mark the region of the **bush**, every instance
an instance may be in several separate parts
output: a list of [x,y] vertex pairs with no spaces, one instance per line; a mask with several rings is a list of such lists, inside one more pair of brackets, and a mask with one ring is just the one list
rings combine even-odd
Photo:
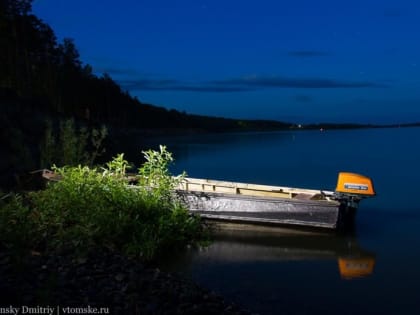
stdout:
[[[189,214],[185,206],[174,196],[173,187],[183,177],[173,178],[167,170],[168,163],[172,162],[172,155],[162,146],[160,152],[148,151],[144,153],[147,161],[139,171],[139,186],[128,185],[126,179],[126,170],[128,163],[124,159],[122,154],[117,156],[103,168],[91,168],[86,166],[54,168],[55,172],[63,177],[58,183],[51,183],[44,191],[34,192],[27,196],[31,207],[26,207],[20,198],[4,205],[0,211],[1,222],[23,222],[26,229],[34,235],[18,241],[37,247],[40,238],[44,239],[49,248],[74,247],[78,250],[84,251],[97,246],[120,250],[129,255],[151,259],[170,250],[198,242],[203,237],[203,229],[199,218]],[[0,233],[9,235],[6,241],[11,242],[17,235],[4,223],[0,228]]]
[[[51,121],[47,120],[44,135],[40,147],[40,166],[49,168],[54,164],[62,166],[65,165],[79,165],[77,164],[93,165],[96,159],[106,151],[102,146],[108,132],[106,127],[102,126],[101,129],[92,129],[90,130],[85,127],[76,128],[74,119],[68,119],[60,122],[58,130],[54,130]],[[55,136],[56,131],[59,131],[57,136]]]
[[34,246],[37,247],[41,241],[42,237],[42,233],[39,229],[38,220],[38,213],[29,207],[25,202],[23,196],[16,194],[1,195],[0,210],[0,243],[2,243],[11,249],[17,254],[20,252],[27,251]]

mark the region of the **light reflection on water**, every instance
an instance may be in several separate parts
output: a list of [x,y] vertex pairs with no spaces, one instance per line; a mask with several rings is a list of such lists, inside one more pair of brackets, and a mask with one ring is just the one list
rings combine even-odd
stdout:
[[[162,267],[180,272],[202,285],[214,290],[256,312],[263,314],[368,314],[420,313],[420,302],[417,297],[420,290],[420,209],[418,204],[420,169],[420,128],[402,128],[398,129],[379,129],[315,132],[289,132],[194,136],[158,140],[175,153],[176,163],[173,169],[174,174],[186,170],[191,177],[197,177],[266,184],[334,190],[338,172],[347,171],[359,173],[372,177],[378,194],[375,198],[361,201],[356,220],[356,229],[353,235],[316,234],[312,235],[291,233],[243,231],[218,231],[214,242],[206,249],[189,251],[163,264]],[[342,272],[347,267],[347,276]]]
[[355,236],[351,234],[341,236],[331,232],[321,232],[314,230],[303,230],[280,227],[267,227],[247,224],[211,222],[213,229],[212,243],[208,247],[189,249],[177,257],[163,263],[162,267],[175,271],[180,271],[187,274],[199,264],[208,264],[229,263],[233,264],[302,261],[330,260],[337,262],[337,270],[343,279],[360,278],[372,274],[375,261],[375,254],[359,246]]
[[358,293],[345,292],[353,287],[351,282],[368,281],[375,273],[376,256],[374,252],[360,244],[354,235],[336,235],[332,233],[306,232],[291,229],[277,230],[267,230],[254,226],[234,225],[215,230],[214,241],[208,247],[199,249],[190,249],[162,263],[162,269],[180,273],[211,289],[223,294],[227,299],[240,303],[251,310],[263,314],[335,314],[342,311],[343,304],[348,303],[349,294],[357,299],[359,294],[366,294],[365,289]]

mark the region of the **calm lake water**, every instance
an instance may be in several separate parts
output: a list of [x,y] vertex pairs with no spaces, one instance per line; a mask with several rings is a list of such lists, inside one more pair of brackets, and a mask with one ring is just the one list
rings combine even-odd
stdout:
[[[208,248],[188,251],[161,266],[166,269],[179,272],[200,284],[257,313],[266,314],[420,314],[420,128],[398,128],[394,129],[377,129],[326,131],[307,131],[187,136],[161,140],[175,154],[176,162],[173,172],[178,173],[185,169],[189,176],[256,183],[334,190],[339,170],[360,173],[373,178],[378,196],[361,202],[358,212],[355,232],[351,235],[320,234],[308,235],[290,231],[248,231],[222,230],[216,233],[215,240]],[[362,270],[360,277],[350,277],[340,269],[339,262],[348,262],[350,258],[353,267]]]

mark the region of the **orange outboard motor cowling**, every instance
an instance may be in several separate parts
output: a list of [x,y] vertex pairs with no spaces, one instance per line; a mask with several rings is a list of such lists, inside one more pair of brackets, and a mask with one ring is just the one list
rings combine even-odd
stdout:
[[371,197],[375,196],[375,193],[372,180],[368,177],[359,174],[344,172],[339,172],[337,186],[335,192],[350,195],[356,195],[362,197]]

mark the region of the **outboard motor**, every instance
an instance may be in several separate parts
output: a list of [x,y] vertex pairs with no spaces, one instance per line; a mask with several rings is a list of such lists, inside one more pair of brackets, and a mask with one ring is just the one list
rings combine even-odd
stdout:
[[338,176],[337,186],[334,194],[334,198],[341,201],[346,201],[347,207],[356,209],[360,200],[365,198],[372,197],[376,195],[374,189],[372,180],[368,177],[359,174],[344,172],[340,172]]

